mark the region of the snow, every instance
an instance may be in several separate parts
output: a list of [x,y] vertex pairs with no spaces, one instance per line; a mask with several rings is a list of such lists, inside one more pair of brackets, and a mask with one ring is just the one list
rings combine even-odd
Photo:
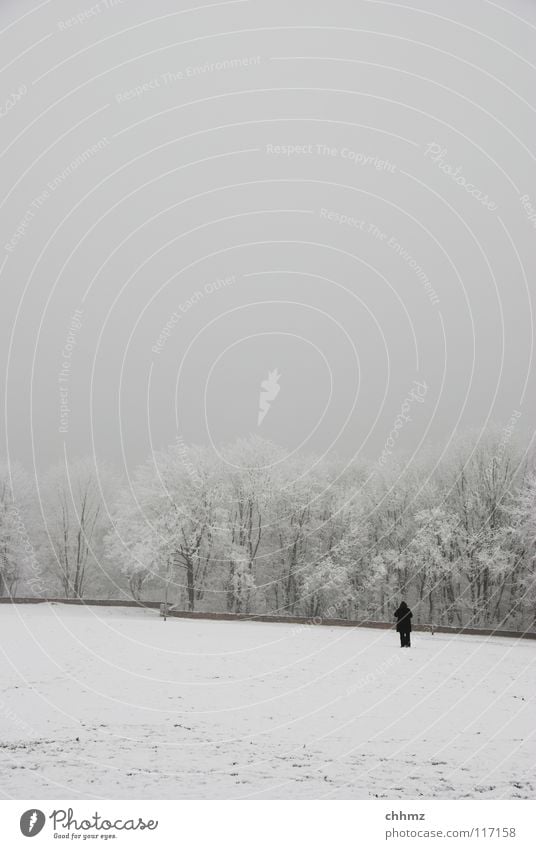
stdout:
[[48,605],[1,605],[0,611],[0,793],[3,798],[290,798],[533,798],[535,789],[536,736],[534,718],[536,643],[522,640],[413,633],[411,650],[401,649],[394,631],[261,623],[171,619],[165,623],[154,610]]

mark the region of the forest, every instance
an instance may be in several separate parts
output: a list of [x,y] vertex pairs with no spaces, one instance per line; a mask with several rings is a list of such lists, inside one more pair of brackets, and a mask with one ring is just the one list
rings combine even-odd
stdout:
[[5,462],[0,468],[0,595],[161,600],[186,610],[239,612],[392,621],[394,606],[404,597],[414,611],[414,622],[461,626],[486,625],[533,630],[536,626],[536,467],[532,447],[512,437],[513,427],[459,435],[445,447],[428,447],[414,457],[393,454],[387,461],[343,460],[334,456],[290,455],[281,447],[254,435],[217,450],[187,445],[182,438],[151,457],[123,479],[113,468],[86,457],[55,467],[40,476]]

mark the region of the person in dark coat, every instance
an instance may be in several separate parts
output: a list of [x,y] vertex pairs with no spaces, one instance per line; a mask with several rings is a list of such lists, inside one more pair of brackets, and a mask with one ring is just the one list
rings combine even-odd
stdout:
[[393,615],[397,618],[396,629],[400,635],[401,647],[410,647],[410,643],[411,623],[412,613],[405,601],[402,601],[400,605]]

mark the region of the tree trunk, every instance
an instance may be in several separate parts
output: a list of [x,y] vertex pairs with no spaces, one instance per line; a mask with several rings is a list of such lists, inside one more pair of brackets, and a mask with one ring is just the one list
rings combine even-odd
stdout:
[[194,570],[194,566],[192,561],[189,557],[186,564],[187,584],[188,606],[189,611],[194,611],[195,607],[195,589]]

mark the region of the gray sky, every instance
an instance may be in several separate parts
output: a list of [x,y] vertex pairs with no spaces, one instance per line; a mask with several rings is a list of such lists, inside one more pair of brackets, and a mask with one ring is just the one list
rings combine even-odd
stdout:
[[[267,0],[206,4],[166,0],[87,3],[1,1],[0,6],[0,252],[2,389],[5,397],[3,452],[31,467],[84,453],[130,465],[173,440],[217,445],[255,432],[293,449],[378,456],[404,403],[407,417],[396,445],[411,450],[424,441],[447,442],[459,429],[506,422],[520,410],[519,428],[532,432],[534,404],[532,337],[536,227],[536,65],[536,5],[518,0],[459,2],[295,2]],[[260,384],[276,369],[279,389],[258,426]]]

